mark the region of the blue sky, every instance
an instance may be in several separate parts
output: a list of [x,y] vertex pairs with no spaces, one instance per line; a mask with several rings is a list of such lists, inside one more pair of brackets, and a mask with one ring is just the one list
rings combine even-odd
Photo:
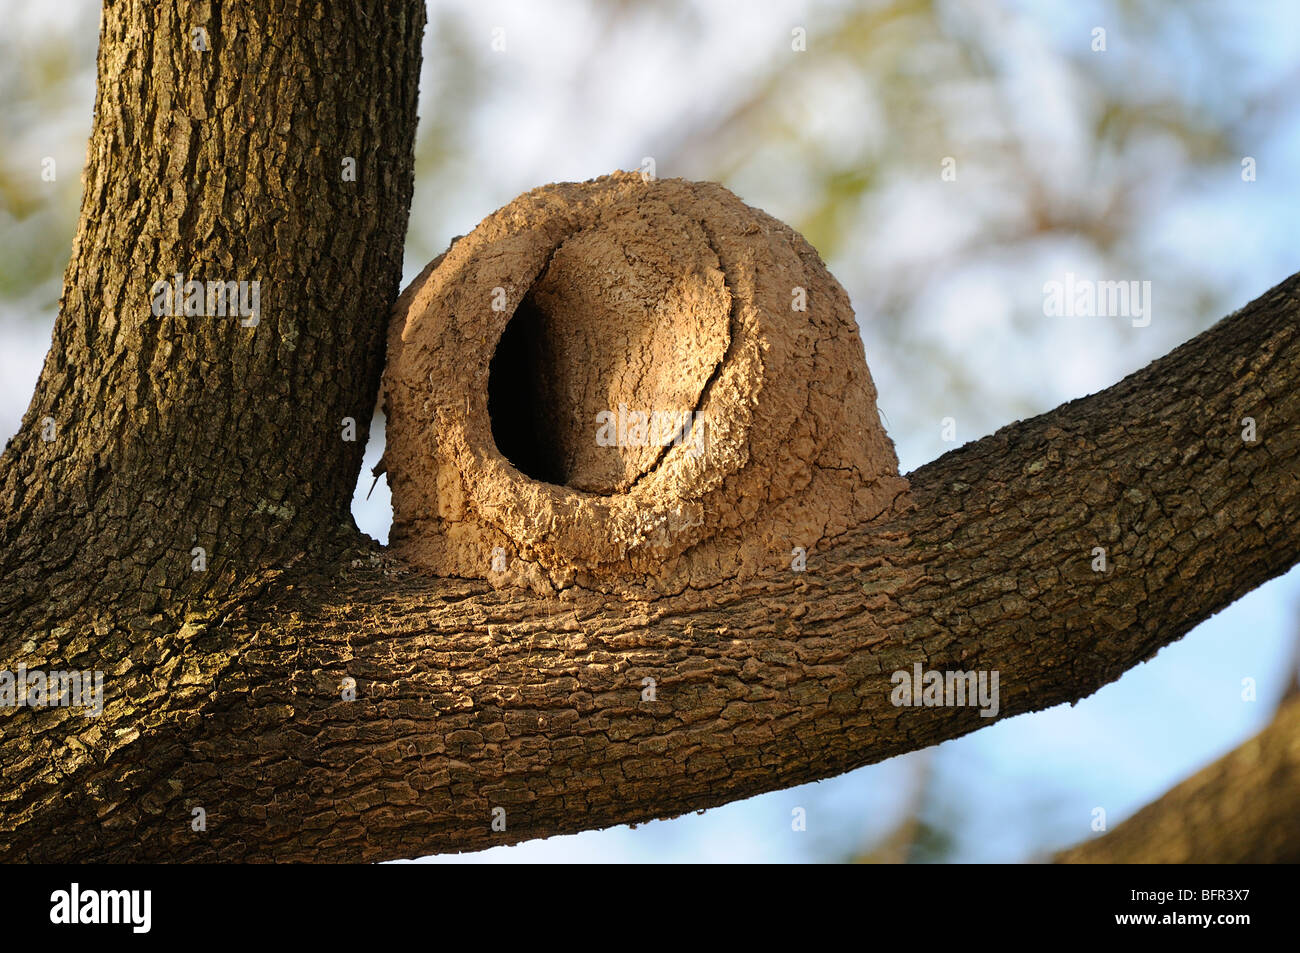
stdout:
[[[1300,572],[1294,571],[1247,596],[1088,699],[998,723],[971,736],[814,785],[774,793],[671,821],[556,838],[439,861],[609,860],[614,861],[795,861],[830,858],[870,843],[895,821],[923,759],[930,759],[937,810],[957,818],[959,860],[1013,861],[1090,836],[1091,810],[1103,806],[1113,824],[1263,727],[1283,686],[1300,618]],[[507,27],[508,53],[491,63],[491,96],[464,120],[467,146],[453,161],[456,185],[418,177],[404,274],[409,281],[448,241],[527,188],[551,181],[579,180],[636,164],[667,147],[651,133],[672,128],[763,72],[795,24],[806,24],[813,41],[837,4],[756,2],[737,7],[701,3],[686,36],[652,20],[616,35],[599,34],[585,3],[560,0],[545,5],[454,0],[435,6],[456,11],[485,44],[498,24]],[[1084,322],[1045,324],[1026,335],[1007,318],[1017,303],[1039,296],[1044,279],[1088,264],[1065,242],[1029,260],[987,261],[928,288],[920,337],[939,338],[960,350],[966,368],[982,380],[1015,381],[1015,403],[1034,413],[1108,386],[1188,337],[1187,327],[1159,319],[1160,276],[1156,274],[1157,318],[1144,334]],[[1194,182],[1171,182],[1182,198],[1134,238],[1154,260],[1202,261],[1240,305],[1296,270],[1300,236],[1295,170],[1300,168],[1300,126],[1293,121],[1259,138],[1257,181],[1245,184],[1233,166]],[[947,395],[944,374],[892,349],[873,323],[861,258],[940,248],[968,223],[943,192],[901,187],[882,199],[859,241],[828,262],[853,297],[877,388],[905,472],[952,448],[940,440],[939,417],[954,413],[964,442],[1012,420],[1008,402],[969,406]],[[1006,28],[1007,43],[1041,49],[1041,57],[1026,56],[1025,107],[1050,117],[1048,103],[1077,94],[1053,79],[1054,53],[1108,20],[1108,4],[1022,3]],[[0,438],[16,430],[48,346],[53,311],[33,315],[31,303],[0,300]],[[1300,63],[1300,3],[1219,4],[1261,85],[1295,73]],[[41,155],[58,154],[62,168],[78,168],[89,129],[93,75],[75,82],[70,101],[6,146],[10,160],[35,167]],[[82,0],[54,6],[0,0],[8,30],[0,42],[0,58],[18,52],[32,36],[94,29],[96,5]],[[792,219],[801,207],[799,169],[787,176],[727,181],[748,203]],[[360,528],[383,540],[391,517],[387,487],[382,478],[368,501],[369,471],[382,450],[382,430],[372,437],[353,510]],[[846,127],[844,86],[826,89],[807,119],[833,137],[864,134]],[[1115,53],[1142,60],[1141,42],[1193,49],[1176,18],[1143,39],[1110,33]],[[1189,57],[1174,57],[1181,67],[1159,81],[1213,87],[1215,81]],[[603,50],[602,73],[574,85],[593,46]],[[1044,118],[1044,150],[1057,149],[1070,133]],[[1258,702],[1241,700],[1241,679],[1258,681]],[[794,807],[807,810],[808,831],[790,830]],[[1061,174],[1071,174],[1068,153],[1061,153]]]

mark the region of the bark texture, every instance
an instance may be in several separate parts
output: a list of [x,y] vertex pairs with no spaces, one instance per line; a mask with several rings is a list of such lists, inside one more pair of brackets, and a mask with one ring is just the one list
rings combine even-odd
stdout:
[[[410,196],[423,11],[421,3],[197,3],[107,2],[102,15],[97,94],[80,219],[50,352],[22,428],[7,447],[0,477],[0,613],[46,608],[58,615],[88,604],[133,596],[144,610],[167,604],[179,594],[228,589],[261,564],[286,559],[351,525],[349,510],[383,359],[385,318],[397,292]],[[152,287],[179,274],[188,279],[259,282],[260,323],[246,328],[238,316],[154,316]],[[191,571],[193,547],[205,549],[206,573]],[[343,440],[344,417],[357,421],[356,440]],[[355,182],[344,174],[347,157],[356,159]]]
[[[801,572],[774,573],[659,600],[627,601],[573,589],[557,599],[407,573],[381,556],[267,576],[265,588],[169,632],[137,636],[137,652],[154,663],[114,678],[108,709],[89,729],[79,715],[27,712],[46,731],[6,732],[6,856],[186,859],[378,859],[491,845],[674,814],[824,777],[987,725],[974,709],[893,707],[890,673],[920,660],[926,668],[999,669],[1004,717],[1085,696],[1298,559],[1299,275],[1146,369],[1105,391],[970,444],[911,474],[915,506],[904,519],[846,534]],[[1242,442],[1237,422],[1252,411],[1262,428],[1254,445]],[[149,675],[149,706],[121,697],[121,677],[138,692]],[[1108,546],[1109,571],[1091,570],[1095,545]],[[208,831],[189,830],[194,806],[207,810]],[[342,701],[339,686],[355,678],[358,699]],[[642,701],[645,677],[656,679],[655,701]],[[495,807],[505,809],[506,831],[491,828]]]
[[1057,854],[1054,861],[1061,863],[1300,863],[1300,697],[1284,703],[1271,723],[1255,737],[1180,784],[1106,834]]
[[[58,710],[0,709],[5,782],[0,807],[6,829],[21,823],[51,795],[87,805],[99,797],[69,776],[84,759],[112,760],[191,691],[175,684],[220,669],[227,647],[198,637],[186,618],[210,618],[235,591],[257,591],[264,570],[356,541],[349,508],[382,369],[387,315],[396,296],[413,179],[413,151],[424,6],[416,0],[323,4],[278,0],[238,3],[125,1],[103,5],[94,122],[87,155],[82,210],[50,352],[23,424],[0,458],[0,666],[63,664],[105,670],[136,729],[62,718]],[[180,273],[183,280],[259,282],[260,322],[244,327],[239,316],[154,316],[152,287]],[[345,441],[345,417],[356,421],[355,441]]]
[[[96,719],[64,708],[0,710],[0,858],[38,860],[375,860],[468,849],[676,814],[843,772],[988,725],[974,708],[896,707],[889,701],[895,669],[999,669],[1004,717],[1083,697],[1300,558],[1300,276],[1294,276],[1198,338],[1108,390],[1007,428],[918,469],[895,517],[842,531],[809,556],[807,568],[718,577],[674,594],[619,599],[573,585],[557,597],[417,574],[352,531],[346,508],[362,447],[339,440],[340,417],[365,421],[373,404],[410,188],[421,5],[377,2],[334,6],[110,4],[106,9],[85,208],[51,353],[23,428],[0,460],[0,647],[9,666],[106,670],[106,710]],[[262,324],[146,317],[150,284],[175,269],[263,279]],[[212,50],[197,55],[183,42],[195,17],[205,17]],[[215,539],[209,571],[191,573],[190,550],[196,537]],[[342,147],[359,155],[356,183],[335,177]],[[39,439],[44,416],[60,422],[55,442]],[[1257,420],[1257,442],[1242,441],[1242,417]],[[1095,546],[1107,548],[1107,571],[1092,571]]]

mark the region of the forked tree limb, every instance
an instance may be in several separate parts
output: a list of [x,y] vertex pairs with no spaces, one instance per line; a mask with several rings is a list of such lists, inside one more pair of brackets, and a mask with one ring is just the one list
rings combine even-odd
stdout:
[[[905,519],[849,533],[800,572],[776,573],[659,600],[624,602],[570,590],[562,600],[398,573],[383,564],[302,577],[242,602],[221,620],[194,622],[168,683],[153,682],[148,714],[109,705],[105,736],[127,731],[131,743],[100,764],[88,756],[76,765],[77,799],[48,775],[27,819],[3,841],[10,857],[376,859],[468,849],[676,814],[820,778],[963,734],[989,723],[972,708],[894,707],[889,674],[919,661],[928,669],[997,669],[1001,674],[1001,718],[1084,697],[1297,560],[1300,340],[1295,276],[1176,351],[1109,389],[961,448],[911,474],[915,507]],[[185,820],[196,805],[208,811],[208,832],[192,833]],[[1259,440],[1244,444],[1238,422],[1254,416]],[[1093,572],[1093,547],[1107,547],[1109,570]],[[339,700],[343,678],[357,679],[358,700]],[[656,701],[641,701],[645,677],[656,679]],[[506,831],[491,829],[494,807],[505,808]]]
[[[1300,276],[1293,277],[1176,351],[1109,389],[965,446],[916,471],[895,517],[856,527],[809,554],[807,569],[730,576],[665,597],[617,598],[572,586],[558,598],[408,571],[350,528],[347,507],[361,448],[338,443],[339,418],[351,413],[361,429],[374,402],[409,193],[422,4],[377,3],[309,11],[272,3],[214,6],[211,58],[196,61],[181,43],[189,7],[126,1],[106,6],[85,205],[52,348],[23,427],[0,460],[0,646],[9,665],[106,669],[107,706],[97,719],[63,708],[0,711],[0,858],[33,860],[382,859],[469,849],[681,813],[836,774],[988,725],[975,708],[894,707],[890,673],[911,668],[1000,671],[1000,718],[1084,697],[1300,558]],[[233,322],[150,318],[149,283],[176,268],[201,277],[263,277],[265,322],[251,334]],[[341,149],[363,157],[355,183],[336,178]],[[210,570],[190,572],[195,539],[210,542]],[[39,437],[46,415],[58,423],[56,442]],[[1242,441],[1245,416],[1256,420],[1257,441]],[[1106,548],[1107,571],[1093,572],[1095,547]]]

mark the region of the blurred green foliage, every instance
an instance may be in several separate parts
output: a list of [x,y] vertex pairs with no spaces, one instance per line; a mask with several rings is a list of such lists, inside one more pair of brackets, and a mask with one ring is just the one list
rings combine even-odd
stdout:
[[[632,168],[652,142],[660,175],[720,180],[743,196],[779,196],[779,214],[808,237],[850,292],[875,341],[941,386],[947,405],[988,407],[984,422],[1033,411],[1037,404],[1014,382],[975,374],[961,349],[926,327],[937,290],[970,274],[1009,274],[1059,248],[1104,274],[1160,276],[1168,318],[1156,354],[1234,307],[1222,271],[1166,248],[1152,232],[1208,179],[1237,176],[1236,164],[1276,128],[1296,120],[1291,74],[1262,82],[1241,29],[1243,9],[1225,0],[1126,0],[1045,8],[1013,1],[874,0],[857,3],[816,3],[792,12],[763,3],[737,8],[737,17],[766,17],[769,52],[746,61],[740,80],[722,57],[709,75],[664,76],[664,95],[678,97],[670,119],[653,129],[631,103],[626,114],[625,168]],[[64,15],[10,25],[0,46],[0,319],[45,328],[52,322],[76,221],[94,75],[95,3],[68,0]],[[432,259],[464,225],[446,210],[465,194],[496,197],[480,216],[523,189],[552,179],[549,168],[497,165],[519,181],[484,183],[484,168],[512,146],[506,131],[479,119],[520,94],[517,77],[495,62],[473,2],[430,3],[408,265]],[[563,7],[569,18],[555,30],[586,29],[584,56],[552,59],[542,94],[585,105],[619,66],[627,42],[695,49],[719,42],[708,6],[677,0],[580,0]],[[950,855],[963,811],[934,793],[934,770],[924,768],[900,825],[854,853],[858,860],[941,860]],[[976,183],[941,200],[963,223],[915,249],[896,247],[898,196],[934,189],[943,157],[955,157],[961,180]],[[1012,298],[1007,320],[1018,335],[1044,335],[1040,300],[1030,294]],[[893,433],[930,425],[939,404],[894,407],[887,402]],[[1091,48],[1091,29],[1099,23],[1108,31],[1104,55]],[[790,49],[790,29],[807,30],[807,52]],[[57,160],[57,180],[42,181],[42,159]]]
[[[0,302],[5,311],[42,325],[52,322],[80,203],[80,175],[91,118],[84,107],[93,90],[97,24],[92,15],[78,22],[76,16],[38,30],[18,30],[9,22],[0,57],[0,138],[5,145],[0,152]],[[53,159],[53,181],[47,181],[50,167],[42,161]]]

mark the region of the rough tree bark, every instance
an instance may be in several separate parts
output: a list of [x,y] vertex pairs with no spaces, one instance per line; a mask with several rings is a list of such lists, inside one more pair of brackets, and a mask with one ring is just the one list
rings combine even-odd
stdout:
[[[681,813],[834,774],[986,726],[974,708],[894,708],[889,673],[913,666],[1000,670],[1003,718],[1085,696],[1300,558],[1300,337],[1297,275],[1173,353],[1107,390],[963,447],[914,472],[902,516],[852,530],[809,557],[808,570],[729,579],[670,598],[621,600],[571,587],[558,598],[411,573],[354,530],[347,510],[363,442],[339,439],[343,416],[363,425],[373,407],[409,200],[422,4],[389,1],[319,7],[264,1],[237,5],[125,2],[106,5],[83,213],[50,354],[22,428],[0,459],[0,648],[7,665],[106,670],[107,707],[97,719],[61,708],[1,710],[0,858],[42,860],[382,859],[480,847]],[[148,309],[151,283],[174,273],[262,280],[262,324],[249,330],[233,319],[153,318]],[[207,544],[208,571],[191,572],[191,547]],[[211,50],[191,50],[191,27],[205,26]],[[1093,546],[1107,547],[1109,571],[1092,572]],[[1260,439],[1242,442],[1241,417],[1255,417]],[[341,179],[341,156],[357,157],[357,181]],[[656,701],[642,702],[643,677],[657,679]],[[357,700],[340,699],[343,679],[356,679]],[[193,808],[207,811],[206,832],[190,827]],[[506,831],[492,829],[493,807],[505,808]],[[58,424],[56,440],[40,439],[46,416]]]

